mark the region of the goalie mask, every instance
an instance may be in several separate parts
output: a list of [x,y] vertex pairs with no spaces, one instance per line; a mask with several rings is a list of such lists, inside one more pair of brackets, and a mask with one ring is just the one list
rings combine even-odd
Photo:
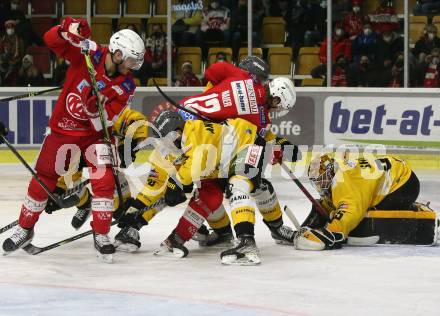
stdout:
[[334,159],[327,154],[323,154],[314,158],[311,162],[308,171],[308,177],[314,187],[318,192],[322,196],[331,196],[331,186],[333,178],[335,174],[335,163]]

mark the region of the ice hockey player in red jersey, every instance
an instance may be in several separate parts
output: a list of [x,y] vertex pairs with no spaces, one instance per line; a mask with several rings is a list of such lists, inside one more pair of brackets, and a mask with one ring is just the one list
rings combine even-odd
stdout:
[[[61,24],[52,28],[45,33],[44,38],[45,43],[54,53],[70,62],[70,66],[67,72],[65,83],[49,121],[49,132],[44,141],[35,168],[38,175],[50,190],[54,189],[59,177],[69,165],[70,157],[83,156],[89,168],[91,185],[93,193],[92,204],[94,243],[98,256],[109,262],[115,250],[108,237],[113,209],[113,194],[115,186],[108,144],[103,144],[104,132],[99,118],[97,106],[97,97],[91,94],[91,79],[81,50],[87,46],[95,69],[97,85],[101,96],[108,128],[112,125],[124,108],[130,103],[136,88],[130,71],[141,67],[145,50],[143,40],[134,32],[125,28],[111,36],[108,48],[104,48],[89,40],[90,30],[87,20],[77,20],[67,16]],[[36,180],[32,178],[19,217],[19,224],[12,236],[4,241],[3,250],[8,253],[23,247],[31,242],[34,234],[34,226],[46,205],[48,196]]]

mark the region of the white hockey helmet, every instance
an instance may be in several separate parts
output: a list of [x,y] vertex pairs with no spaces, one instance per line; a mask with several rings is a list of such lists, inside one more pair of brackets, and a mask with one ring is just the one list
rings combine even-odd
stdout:
[[280,101],[279,105],[281,109],[286,110],[290,110],[295,105],[296,101],[296,94],[293,83],[289,78],[283,77],[277,77],[269,82],[269,92],[272,97],[279,97]]
[[123,62],[127,62],[127,66],[131,69],[136,70],[140,69],[144,61],[145,47],[144,43],[141,37],[135,32],[129,29],[122,29],[111,36],[109,45],[109,49],[110,53],[114,54],[118,49],[122,54]]

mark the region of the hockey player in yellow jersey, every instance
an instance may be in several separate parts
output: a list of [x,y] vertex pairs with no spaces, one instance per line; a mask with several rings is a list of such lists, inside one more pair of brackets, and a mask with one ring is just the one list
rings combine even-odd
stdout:
[[330,221],[322,228],[303,227],[295,238],[295,248],[302,250],[319,250],[340,248],[351,231],[355,229],[362,220],[369,209],[388,210],[410,209],[418,197],[420,186],[418,178],[405,161],[395,157],[389,156],[376,157],[372,156],[355,159],[344,158],[338,159],[333,158],[332,155],[324,154],[313,159],[309,167],[308,174],[310,180],[321,196],[324,208],[328,210]]

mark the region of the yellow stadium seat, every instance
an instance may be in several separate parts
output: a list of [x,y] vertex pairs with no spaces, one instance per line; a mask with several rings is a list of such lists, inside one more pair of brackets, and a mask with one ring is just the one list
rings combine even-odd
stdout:
[[[363,2],[363,12],[367,14],[370,14],[377,9],[377,8],[380,4],[381,0],[368,0]],[[402,0],[398,0],[396,1],[400,1]]]
[[427,23],[427,17],[425,16],[410,16],[409,27],[410,39],[410,43],[415,44],[420,37],[421,37],[423,29],[426,27]]
[[[156,77],[154,79],[159,86],[167,86],[167,78],[165,77]],[[150,87],[155,86],[154,81],[153,83],[153,78],[150,78],[147,83],[147,86]]]
[[162,25],[162,29],[166,34],[167,28],[167,18],[165,17],[152,17],[148,19],[147,24],[147,35],[150,35],[152,32],[152,28],[153,24],[158,24]]
[[214,63],[216,59],[216,55],[221,52],[225,53],[228,62],[232,62],[232,48],[226,47],[210,47],[208,51],[208,66],[213,63]]
[[[394,7],[396,11],[396,14],[401,15],[405,14],[404,13],[404,0],[396,0],[398,1],[394,1]],[[413,14],[413,10],[417,1],[418,0],[409,0],[409,14]]]
[[91,22],[92,35],[92,39],[98,43],[103,44],[108,44],[110,38],[112,34],[112,18],[94,17]]
[[120,10],[120,1],[118,0],[95,0],[94,3],[94,12],[95,16],[101,15],[110,16],[120,16],[121,11]]
[[278,46],[282,46],[285,41],[285,20],[281,17],[266,17],[263,19],[262,34],[262,47]]
[[[243,59],[244,58],[248,55],[248,48],[246,47],[242,47],[239,49],[239,53],[238,62],[239,64]],[[261,58],[263,58],[263,53],[262,48],[259,48],[255,47],[253,48],[252,49],[252,55],[257,56]]]
[[301,75],[310,75],[312,69],[316,67],[316,66],[320,64],[319,55],[319,47],[301,47],[298,56],[298,61],[296,74]]
[[135,25],[140,35],[144,28],[143,25],[141,18],[131,17],[124,17],[118,19],[118,29],[122,29],[126,28],[130,25]]
[[126,0],[124,4],[124,15],[126,16],[130,16],[147,17],[151,15],[151,1],[149,0]]
[[303,87],[320,87],[323,85],[324,81],[324,79],[322,78],[306,78],[302,80],[301,85]]
[[268,53],[268,62],[270,69],[270,75],[292,75],[292,47],[270,47]]
[[193,70],[194,74],[198,75],[202,73],[202,52],[200,47],[180,47],[178,48],[177,59],[177,66],[176,73],[179,74],[181,73],[181,68],[183,63],[187,61],[191,61],[193,66]]
[[155,3],[155,15],[167,15],[167,1],[163,0],[156,0]]
[[65,0],[63,3],[63,15],[68,16],[86,16],[87,12],[87,0]]

